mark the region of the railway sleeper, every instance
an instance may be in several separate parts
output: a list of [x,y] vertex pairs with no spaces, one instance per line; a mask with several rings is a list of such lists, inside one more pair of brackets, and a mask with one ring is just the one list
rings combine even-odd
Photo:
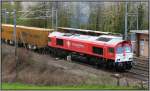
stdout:
[[132,75],[130,76],[144,81],[148,81],[148,78],[149,76],[141,74],[134,73],[132,72],[128,72]]
[[129,71],[131,73],[143,76],[148,77],[149,73],[148,72],[140,71],[142,70],[133,69]]
[[150,68],[138,65],[134,66],[133,65],[132,69],[137,69],[145,71],[147,71],[148,73],[149,69]]

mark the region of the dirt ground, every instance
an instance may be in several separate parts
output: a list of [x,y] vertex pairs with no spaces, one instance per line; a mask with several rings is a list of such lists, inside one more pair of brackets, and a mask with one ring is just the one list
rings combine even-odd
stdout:
[[[115,72],[109,72],[101,69],[97,69],[93,67],[90,67],[86,65],[80,63],[74,62],[69,62],[65,60],[55,58],[50,56],[51,55],[43,54],[35,53],[35,52],[27,50],[23,48],[19,48],[17,49],[18,59],[18,63],[16,68],[15,53],[14,48],[15,47],[4,44],[2,44],[2,81],[5,82],[18,82],[31,84],[44,85],[74,85],[87,84],[106,85],[117,85],[117,79],[112,76],[113,74],[114,76]],[[122,76],[122,78],[120,78],[119,84],[123,86],[135,86],[139,85],[139,80]],[[17,72],[17,76],[16,74]]]

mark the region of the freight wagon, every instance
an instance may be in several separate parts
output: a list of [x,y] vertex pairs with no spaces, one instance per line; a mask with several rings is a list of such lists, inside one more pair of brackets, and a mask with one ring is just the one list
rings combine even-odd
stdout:
[[[16,39],[18,43],[24,44],[27,48],[31,49],[35,49],[42,48],[46,47],[48,42],[48,37],[47,37],[50,31],[51,32],[54,30],[52,29],[39,28],[33,27],[29,27],[17,25],[16,28]],[[2,40],[6,42],[6,43],[13,44],[14,44],[14,25],[6,24],[2,24],[2,29],[1,36]]]

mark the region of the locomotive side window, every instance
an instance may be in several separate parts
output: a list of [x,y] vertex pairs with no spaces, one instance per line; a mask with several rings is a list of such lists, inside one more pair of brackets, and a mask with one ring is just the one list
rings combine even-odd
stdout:
[[61,39],[56,39],[56,45],[64,46],[63,45],[63,40]]
[[51,38],[48,38],[48,42],[51,42]]
[[109,53],[114,53],[114,48],[110,48],[108,49]]
[[103,48],[93,47],[93,53],[103,55]]

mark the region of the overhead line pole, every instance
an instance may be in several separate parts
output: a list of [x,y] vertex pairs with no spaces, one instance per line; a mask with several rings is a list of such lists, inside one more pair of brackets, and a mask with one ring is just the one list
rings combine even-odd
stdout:
[[56,30],[57,32],[58,22],[57,17],[58,19],[57,14],[57,10],[55,11],[56,13]]
[[58,16],[57,18],[58,12],[57,13],[58,7],[58,2],[56,0],[55,12],[55,19],[56,17],[55,21],[56,19],[55,23],[56,21],[55,26],[56,31],[57,31],[58,23],[58,18],[57,20]]
[[54,28],[53,17],[53,5],[52,8],[52,30]]
[[8,13],[6,8],[4,9],[2,9],[2,15],[4,15],[4,22],[6,25],[7,21],[7,15],[8,17],[7,13]]
[[14,36],[15,48],[15,56],[16,66],[16,70],[15,81],[18,77],[18,61],[17,48],[18,44],[17,46],[17,42],[16,29],[16,10],[14,8],[13,12],[14,20],[14,34],[13,32]]
[[138,11],[136,16],[137,18],[137,31],[138,29],[138,25],[139,27],[138,22]]
[[128,13],[128,2],[126,2],[125,5],[125,26],[124,39],[127,40],[128,38],[128,16],[136,16],[136,19],[137,27],[136,27],[138,31],[138,10],[137,13]]
[[5,25],[7,22],[7,9],[5,9]]
[[127,35],[128,30],[127,27],[128,29],[127,25],[128,27],[127,22],[128,16],[127,18],[128,14],[127,9],[128,9],[127,4],[128,6],[128,2],[125,2],[125,30],[124,35],[124,39],[127,40]]

